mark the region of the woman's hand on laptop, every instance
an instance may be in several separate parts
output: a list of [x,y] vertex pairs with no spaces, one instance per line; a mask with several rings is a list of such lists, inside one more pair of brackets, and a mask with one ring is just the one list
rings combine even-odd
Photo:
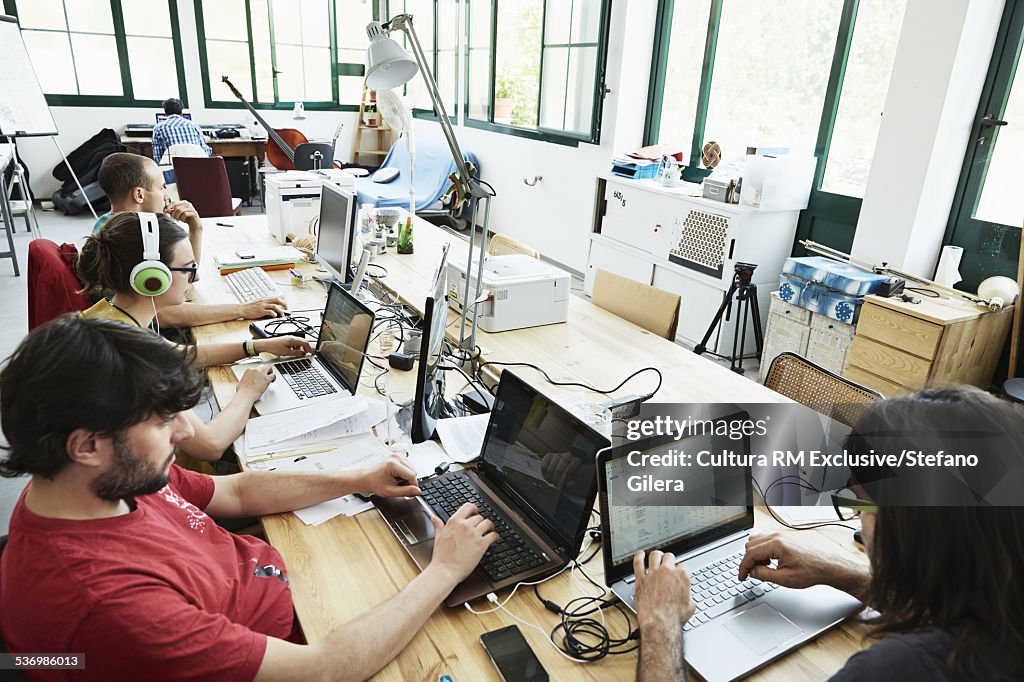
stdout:
[[830,585],[860,598],[869,581],[869,573],[866,566],[858,563],[851,557],[847,558],[821,551],[790,536],[777,533],[752,535],[746,546],[746,553],[739,566],[738,579],[742,581],[749,577],[778,584],[787,587],[801,589],[820,584]]
[[417,496],[422,494],[420,488],[416,485],[417,477],[416,471],[408,464],[408,460],[397,455],[391,455],[380,464],[368,470],[364,476],[364,481],[360,489],[371,492],[381,497],[402,497]]
[[300,356],[312,354],[314,350],[313,346],[309,342],[302,338],[294,336],[283,336],[257,340],[253,342],[257,352],[261,353],[266,352],[279,356]]
[[645,567],[645,554],[642,550],[634,555],[635,599],[637,615],[642,631],[663,627],[676,631],[694,614],[695,606],[692,599],[690,577],[683,563],[676,564],[674,554],[654,550],[650,554]]
[[284,300],[279,297],[269,297],[239,305],[240,315],[243,319],[253,320],[274,317],[282,317],[287,310],[287,306]]
[[454,585],[466,578],[477,566],[488,547],[499,540],[498,534],[494,532],[494,523],[479,514],[474,504],[465,503],[449,518],[448,523],[443,523],[435,516],[431,516],[435,531],[435,535],[432,559],[428,569],[440,570],[445,572]]
[[236,389],[236,395],[244,397],[251,403],[255,403],[263,394],[276,377],[272,369],[268,364],[263,366],[246,370],[238,382]]

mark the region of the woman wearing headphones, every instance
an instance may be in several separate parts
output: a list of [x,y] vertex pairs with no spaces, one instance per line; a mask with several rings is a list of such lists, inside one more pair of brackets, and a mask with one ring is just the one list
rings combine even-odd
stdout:
[[[87,291],[100,291],[112,296],[102,299],[81,314],[114,319],[143,328],[151,328],[161,308],[183,303],[189,284],[198,280],[198,266],[186,232],[165,214],[135,213],[119,213],[110,218],[96,236],[87,237],[77,265],[78,276]],[[182,451],[195,458],[207,461],[218,461],[226,449],[243,431],[252,407],[275,377],[269,367],[247,370],[237,385],[234,398],[206,425],[190,410],[187,414],[196,435],[181,444]],[[199,344],[196,348],[196,363],[204,367],[230,363],[265,352],[277,355],[303,355],[314,351],[309,343],[299,337],[285,336],[237,343]]]

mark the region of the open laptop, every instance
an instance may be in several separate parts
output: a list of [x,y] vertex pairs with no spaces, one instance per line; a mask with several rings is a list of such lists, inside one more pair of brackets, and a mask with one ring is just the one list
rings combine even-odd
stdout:
[[[315,357],[280,360],[271,363],[277,378],[254,405],[259,414],[270,414],[335,398],[345,394],[355,395],[374,321],[374,314],[366,305],[336,283],[332,283],[329,288],[327,301],[318,337]],[[254,363],[241,363],[233,366],[234,374],[240,378]]]
[[478,568],[445,599],[448,606],[457,606],[501,588],[554,573],[577,557],[595,500],[596,488],[594,465],[596,453],[610,441],[569,412],[535,390],[510,371],[504,371],[501,378],[481,452],[480,465],[474,470],[451,473],[419,483],[424,496],[409,498],[374,498],[374,504],[420,570],[428,565],[432,557],[434,532],[430,517],[437,514],[444,521],[465,502],[474,502],[481,513],[494,522],[501,541],[489,548]]
[[[708,682],[741,678],[831,628],[862,609],[862,603],[842,592],[823,585],[797,591],[757,580],[737,581],[738,566],[754,522],[750,467],[642,467],[629,464],[629,453],[634,450],[633,463],[637,465],[645,452],[664,454],[670,448],[690,453],[731,451],[740,455],[749,452],[749,437],[732,440],[726,435],[706,435],[692,431],[681,440],[663,436],[607,448],[597,455],[605,580],[615,594],[635,612],[633,556],[637,550],[670,552],[689,569],[696,612],[684,626],[685,658],[691,667]],[[646,474],[661,480],[676,478],[684,481],[685,492],[631,491]],[[744,412],[721,418],[728,422],[748,418]]]

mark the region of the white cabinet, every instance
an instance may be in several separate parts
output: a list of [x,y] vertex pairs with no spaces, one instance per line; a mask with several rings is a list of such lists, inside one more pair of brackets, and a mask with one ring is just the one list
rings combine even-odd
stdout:
[[[600,268],[680,294],[681,306],[677,340],[691,347],[698,344],[709,327],[733,280],[736,263],[746,262],[757,265],[752,282],[757,285],[763,325],[771,291],[776,290],[784,259],[791,253],[798,211],[765,211],[688,196],[699,189],[695,184],[668,189],[651,180],[628,180],[612,176],[598,179],[599,207],[594,223],[584,289],[587,294],[591,293],[594,270]],[[734,305],[731,318],[715,330],[707,345],[709,351],[725,354],[731,353],[736,318]],[[753,324],[749,322],[743,350],[749,355],[755,351]]]
[[766,326],[765,345],[760,368],[760,382],[764,382],[773,359],[783,352],[794,352],[837,374],[841,374],[845,367],[856,327],[782,301],[776,292],[772,292]]

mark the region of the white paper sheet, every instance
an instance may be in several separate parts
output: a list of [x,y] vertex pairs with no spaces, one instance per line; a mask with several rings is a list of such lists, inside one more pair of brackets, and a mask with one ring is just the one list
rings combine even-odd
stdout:
[[489,413],[464,417],[437,420],[436,428],[450,461],[465,463],[472,461],[480,455],[489,419]]
[[[360,396],[347,396],[330,401],[326,401],[273,414],[265,415],[249,419],[246,426],[246,436],[245,449],[247,453],[257,452],[275,444],[283,443],[346,419],[366,410],[367,406],[366,400]],[[302,442],[316,442],[308,438]]]
[[[408,462],[416,470],[418,479],[433,475],[437,466],[445,462],[452,462],[449,456],[435,441],[427,441],[408,447]],[[449,470],[458,470],[462,468],[458,463],[451,465]]]

